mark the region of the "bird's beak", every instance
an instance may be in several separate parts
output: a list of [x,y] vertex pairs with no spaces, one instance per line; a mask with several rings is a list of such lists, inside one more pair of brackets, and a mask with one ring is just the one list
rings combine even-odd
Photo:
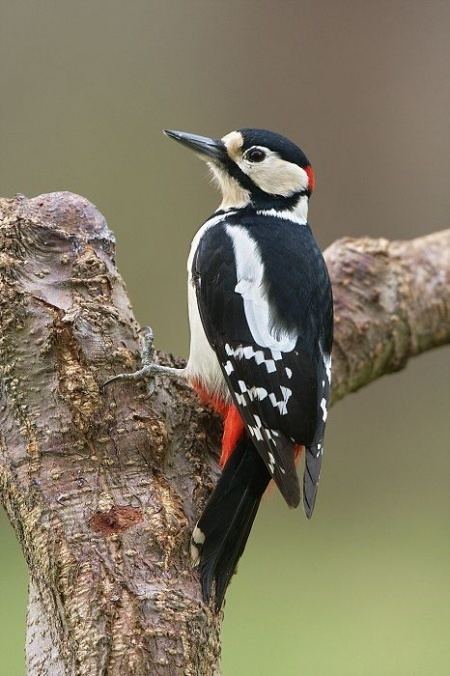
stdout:
[[171,130],[164,130],[164,134],[168,137],[193,150],[205,160],[214,160],[220,162],[224,161],[227,155],[224,143],[220,139],[216,139],[197,135],[195,134]]

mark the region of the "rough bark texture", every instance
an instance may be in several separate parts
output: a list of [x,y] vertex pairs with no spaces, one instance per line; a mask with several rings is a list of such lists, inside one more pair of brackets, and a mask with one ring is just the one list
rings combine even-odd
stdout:
[[[118,383],[103,391],[100,386],[110,375],[138,368],[138,328],[114,260],[114,240],[102,216],[87,200],[68,193],[56,193],[31,199],[0,200],[0,495],[22,546],[30,571],[27,647],[27,669],[32,676],[113,675],[213,675],[219,670],[221,614],[217,616],[202,603],[197,573],[189,565],[188,546],[191,529],[214,483],[220,429],[214,416],[201,407],[187,387],[160,377],[150,399],[143,384]],[[337,241],[326,253],[334,287],[336,315],[336,344],[333,369],[335,399],[405,365],[408,357],[450,341],[449,254],[450,230],[408,242],[362,239]],[[158,355],[164,363],[177,363],[166,355]]]

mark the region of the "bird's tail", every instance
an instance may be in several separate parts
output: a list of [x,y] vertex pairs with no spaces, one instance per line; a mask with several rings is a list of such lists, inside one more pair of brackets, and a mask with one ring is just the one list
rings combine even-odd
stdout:
[[266,466],[246,434],[241,440],[225,465],[220,478],[193,532],[191,543],[191,554],[194,566],[199,564],[203,597],[208,603],[211,596],[213,582],[215,582],[215,605],[217,612],[222,604],[226,590],[248,538],[263,494],[271,478]]

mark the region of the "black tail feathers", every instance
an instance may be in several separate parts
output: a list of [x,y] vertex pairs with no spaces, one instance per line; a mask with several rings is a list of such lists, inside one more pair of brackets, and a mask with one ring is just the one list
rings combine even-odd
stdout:
[[211,596],[213,582],[215,582],[215,605],[216,611],[220,610],[227,587],[234,572],[238,561],[243,552],[263,494],[271,478],[270,473],[249,438],[245,436],[240,442],[225,466],[221,476],[193,532],[191,543],[191,553],[194,564],[199,564],[203,597],[208,603]]
[[303,478],[303,501],[305,513],[309,520],[313,514],[317,493],[323,454],[323,440],[322,443],[316,443],[306,447],[305,456],[305,466]]

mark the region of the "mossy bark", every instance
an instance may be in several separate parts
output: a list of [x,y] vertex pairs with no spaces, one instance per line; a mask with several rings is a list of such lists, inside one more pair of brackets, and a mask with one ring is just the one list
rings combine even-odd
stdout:
[[[144,384],[118,383],[104,390],[100,385],[113,374],[139,368],[138,330],[123,283],[114,264],[114,240],[102,216],[86,199],[67,193],[56,193],[31,199],[0,200],[0,496],[19,539],[29,567],[30,577],[26,665],[31,676],[114,675],[212,675],[219,671],[221,617],[202,602],[197,572],[191,568],[188,554],[190,531],[215,482],[220,431],[217,419],[201,406],[187,387],[160,377],[150,398]],[[336,344],[333,367],[335,400],[406,363],[409,357],[450,340],[448,257],[449,231],[409,242],[391,243],[384,240],[341,240],[326,253],[334,287],[336,312]],[[165,364],[177,361],[159,354]]]

